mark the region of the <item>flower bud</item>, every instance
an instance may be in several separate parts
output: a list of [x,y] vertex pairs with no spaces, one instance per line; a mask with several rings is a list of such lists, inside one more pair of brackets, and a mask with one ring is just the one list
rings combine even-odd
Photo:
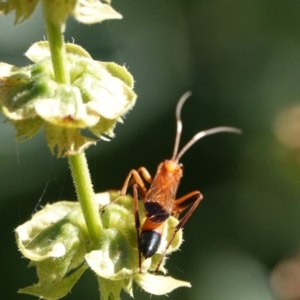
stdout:
[[[78,22],[89,24],[98,23],[108,19],[121,19],[122,15],[115,11],[110,5],[110,1],[88,0],[60,0],[58,1],[46,0],[44,4],[47,7],[48,15],[55,22],[59,22],[64,27],[68,15],[72,15]],[[5,2],[0,2],[0,13],[7,14],[15,10],[15,24],[21,23],[30,17],[38,4],[38,0],[8,0]]]
[[75,44],[66,44],[67,67],[71,80],[71,84],[63,84],[55,81],[53,71],[48,42],[40,42],[31,46],[25,55],[36,64],[25,67],[19,68],[0,62],[0,106],[3,112],[17,131],[17,139],[23,141],[33,136],[40,128],[44,127],[47,141],[50,150],[58,156],[78,154],[97,141],[93,138],[82,135],[81,130],[90,130],[96,137],[101,138],[103,134],[109,137],[114,137],[113,130],[117,122],[122,122],[122,117],[134,106],[136,99],[136,95],[133,91],[133,78],[126,68],[113,63],[107,62],[94,61],[85,50]]
[[[31,261],[30,266],[36,267],[39,280],[36,284],[22,289],[18,292],[29,294],[48,299],[59,299],[67,294],[88,267],[94,271],[98,280],[102,299],[111,299],[112,295],[117,300],[122,289],[133,296],[132,286],[134,281],[148,293],[159,295],[169,293],[174,289],[183,286],[190,287],[189,283],[165,276],[148,273],[154,269],[152,259],[156,262],[161,259],[162,253],[174,228],[178,224],[178,220],[172,217],[167,220],[164,233],[162,237],[162,244],[155,256],[142,260],[142,273],[139,272],[138,259],[138,247],[135,222],[132,209],[133,199],[129,196],[121,197],[116,203],[110,204],[119,194],[115,192],[96,194],[96,199],[98,203],[102,227],[100,245],[93,245],[89,237],[79,203],[75,202],[62,201],[46,206],[33,216],[31,220],[18,227],[16,231],[17,243],[22,254]],[[166,254],[178,249],[182,241],[182,233],[180,230]],[[140,204],[140,219],[142,223],[146,217]],[[166,271],[163,266],[158,270]]]

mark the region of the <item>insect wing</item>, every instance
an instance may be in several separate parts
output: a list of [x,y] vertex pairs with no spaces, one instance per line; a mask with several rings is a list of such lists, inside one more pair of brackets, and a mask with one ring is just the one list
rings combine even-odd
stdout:
[[146,206],[147,201],[148,202],[154,202],[161,207],[162,211],[163,210],[169,215],[170,215],[173,209],[174,205],[174,200],[176,196],[178,186],[178,182],[176,180],[175,181],[173,176],[169,176],[163,175],[159,173],[154,179],[152,184],[147,193],[144,201]]

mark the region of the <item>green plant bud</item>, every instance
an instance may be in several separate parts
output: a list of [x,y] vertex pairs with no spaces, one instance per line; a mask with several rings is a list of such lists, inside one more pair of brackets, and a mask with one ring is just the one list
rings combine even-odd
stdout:
[[77,203],[63,201],[50,205],[46,205],[42,210],[35,214],[31,220],[20,226],[16,230],[17,243],[23,255],[31,260],[30,267],[36,267],[39,283],[20,290],[19,292],[31,294],[46,299],[58,299],[66,295],[84,272],[87,267],[84,263],[84,256],[89,248],[89,241],[85,224],[81,211]]
[[[157,253],[153,257],[142,260],[142,273],[139,273],[138,260],[138,250],[135,223],[133,215],[133,201],[131,197],[127,196],[119,199],[116,204],[108,205],[102,215],[102,222],[105,229],[102,240],[102,246],[97,250],[93,250],[85,256],[87,262],[90,267],[96,274],[98,278],[100,291],[103,299],[119,299],[117,291],[123,290],[133,296],[132,286],[134,282],[150,294],[161,295],[166,294],[179,287],[191,287],[188,282],[177,280],[171,277],[158,275],[149,273],[149,271],[154,271],[171,236],[175,227],[178,223],[177,219],[171,217],[166,221],[166,225],[162,237],[162,241]],[[179,249],[182,242],[182,231],[179,231],[176,236],[166,254],[168,254]],[[139,205],[140,222],[143,223],[146,217],[144,211],[143,204],[140,200]],[[110,201],[112,201],[119,195],[112,192]],[[165,273],[164,260],[159,270]],[[110,202],[101,202],[104,205]]]
[[[62,0],[58,1],[46,0],[44,5],[47,6],[48,14],[53,22],[59,22],[63,27],[68,15],[72,15],[76,20],[82,23],[89,24],[97,23],[109,19],[121,19],[122,15],[115,11],[110,5],[110,1],[88,0]],[[15,24],[21,23],[30,17],[38,3],[38,0],[8,0],[5,2],[0,2],[0,13],[7,14],[15,10]]]
[[57,157],[64,156],[75,155],[82,152],[90,146],[96,144],[95,140],[87,137],[80,134],[79,130],[73,128],[69,128],[53,125],[47,122],[44,127],[48,146],[52,151],[55,149]]
[[58,156],[67,155],[74,155],[80,153],[91,145],[95,144],[95,139],[82,135],[81,131],[88,129],[98,138],[104,138],[103,134],[109,137],[114,137],[113,130],[117,122],[122,122],[122,117],[134,106],[136,99],[136,95],[133,91],[133,79],[130,73],[125,68],[114,63],[94,61],[85,50],[75,44],[66,44],[67,65],[71,80],[71,84],[63,84],[55,82],[48,42],[39,42],[30,47],[25,55],[36,64],[22,68],[18,68],[4,63],[0,63],[0,105],[3,112],[17,131],[17,140],[23,141],[32,137],[40,128],[44,127],[48,145],[51,151]]
[[[16,230],[17,243],[22,254],[31,261],[30,266],[37,268],[38,283],[20,290],[19,292],[30,294],[46,299],[59,299],[68,293],[83,273],[88,267],[96,273],[102,300],[119,299],[119,295],[122,289],[133,297],[133,281],[148,293],[159,295],[166,294],[179,287],[190,287],[189,283],[166,276],[149,273],[154,268],[153,264],[158,262],[171,234],[178,223],[177,219],[170,217],[166,222],[165,231],[162,236],[162,244],[157,253],[152,258],[142,259],[142,273],[139,272],[138,259],[138,245],[133,210],[133,199],[129,196],[120,197],[115,203],[109,204],[119,196],[116,192],[96,194],[96,199],[99,206],[102,227],[100,245],[93,245],[89,238],[79,203],[63,201],[51,205],[47,205],[40,211],[33,216],[31,220],[20,226]],[[178,249],[182,241],[182,233],[180,230],[166,254]],[[140,221],[144,221],[143,203],[140,202]],[[165,272],[163,265],[159,270]]]

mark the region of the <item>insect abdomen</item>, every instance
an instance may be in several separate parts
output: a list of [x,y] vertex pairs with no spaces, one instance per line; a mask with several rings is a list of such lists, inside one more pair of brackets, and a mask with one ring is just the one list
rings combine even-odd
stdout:
[[152,256],[156,253],[161,242],[161,234],[155,231],[151,230],[152,231],[143,231],[140,236],[140,248],[141,252],[145,258],[148,258]]
[[165,220],[169,218],[170,214],[167,212],[165,210],[159,203],[155,202],[145,202],[144,205],[146,211],[146,215],[148,219],[152,222],[157,223],[161,223],[165,221]]

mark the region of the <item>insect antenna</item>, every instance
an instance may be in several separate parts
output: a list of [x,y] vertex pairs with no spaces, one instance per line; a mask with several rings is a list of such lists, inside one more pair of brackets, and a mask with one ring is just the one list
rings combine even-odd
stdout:
[[200,139],[206,136],[222,132],[225,132],[241,134],[242,132],[240,129],[233,127],[222,126],[213,128],[207,130],[201,131],[194,135],[190,141],[183,147],[179,153],[178,152],[178,151],[180,140],[182,129],[181,113],[182,107],[186,100],[190,97],[192,93],[188,91],[181,97],[177,105],[176,110],[176,121],[177,127],[175,141],[174,149],[173,153],[172,160],[178,162],[185,152]]
[[175,112],[176,122],[177,127],[176,130],[176,134],[174,148],[172,158],[172,160],[175,160],[177,155],[182,131],[182,127],[181,114],[182,107],[185,101],[192,95],[191,91],[187,91],[187,92],[183,94],[177,104]]

